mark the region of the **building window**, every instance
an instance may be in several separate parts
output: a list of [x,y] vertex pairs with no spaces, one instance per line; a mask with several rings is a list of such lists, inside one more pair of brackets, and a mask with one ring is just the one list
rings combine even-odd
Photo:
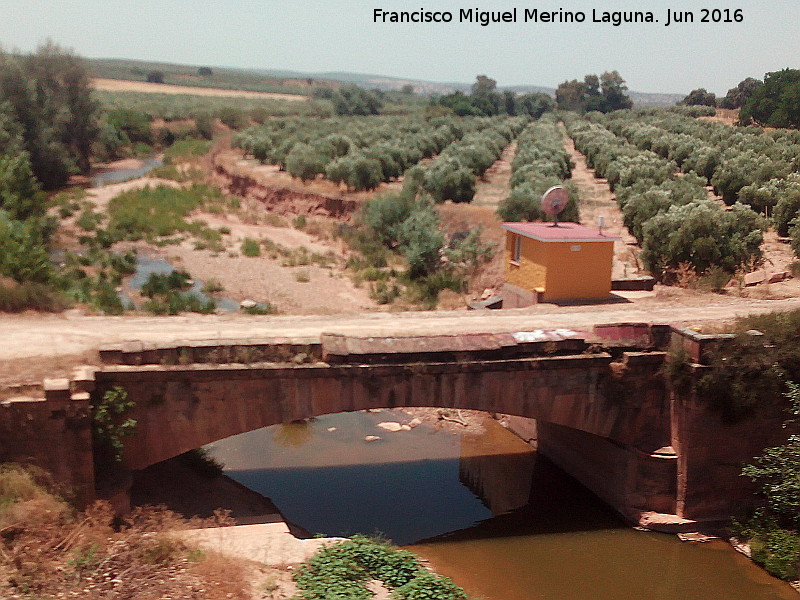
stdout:
[[514,239],[511,263],[520,264],[521,254],[521,244],[522,236],[514,234]]

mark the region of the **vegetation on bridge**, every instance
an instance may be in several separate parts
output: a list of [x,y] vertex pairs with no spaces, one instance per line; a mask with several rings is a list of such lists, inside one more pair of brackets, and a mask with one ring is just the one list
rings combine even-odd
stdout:
[[[724,420],[732,422],[745,418],[765,405],[782,406],[787,412],[786,428],[796,430],[800,411],[800,368],[800,311],[744,317],[736,323],[736,337],[709,354],[709,368],[702,373],[696,383],[696,394],[720,412]],[[744,467],[742,475],[754,480],[761,503],[757,510],[747,515],[739,515],[740,520],[734,522],[734,534],[750,543],[753,559],[779,578],[795,580],[800,573],[800,435],[788,435],[785,443],[767,449],[751,464]],[[668,373],[680,393],[688,392],[692,379],[678,351],[668,361]]]

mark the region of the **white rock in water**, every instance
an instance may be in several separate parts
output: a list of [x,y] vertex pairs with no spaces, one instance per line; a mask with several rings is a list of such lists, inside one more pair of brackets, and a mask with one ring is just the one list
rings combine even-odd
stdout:
[[377,427],[389,431],[396,432],[402,430],[401,424],[397,422],[382,422],[377,424]]
[[240,302],[240,307],[244,309],[248,309],[253,308],[257,306],[256,302],[250,299],[246,299]]
[[413,429],[414,428],[422,424],[424,422],[419,417],[415,417],[408,423],[409,427]]
[[381,440],[382,438],[378,436],[372,435],[367,435],[369,436],[365,436],[364,441],[369,442],[373,442]]
[[330,427],[326,429],[328,430],[326,431],[330,432],[334,432],[338,429],[335,427]]
[[405,431],[409,431],[412,429],[410,425],[404,424],[401,427],[402,430]]

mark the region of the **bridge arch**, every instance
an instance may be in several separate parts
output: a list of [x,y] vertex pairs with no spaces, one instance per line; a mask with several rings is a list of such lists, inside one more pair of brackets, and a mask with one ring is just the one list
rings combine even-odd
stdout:
[[[584,465],[600,460],[606,473],[598,494],[634,521],[644,511],[675,512],[675,462],[652,457],[653,450],[670,445],[670,406],[659,371],[663,353],[626,353],[620,361],[605,352],[587,354],[400,364],[333,364],[317,362],[290,366],[283,364],[217,364],[110,366],[96,373],[97,395],[115,386],[122,386],[136,405],[130,416],[137,420],[136,435],[125,440],[124,465],[135,471],[227,437],[272,425],[334,413],[381,408],[418,407],[464,408],[534,419],[543,423],[541,444],[548,454],[560,443],[556,438],[568,432],[573,444],[581,443]],[[572,464],[576,458],[568,453],[561,458]]]

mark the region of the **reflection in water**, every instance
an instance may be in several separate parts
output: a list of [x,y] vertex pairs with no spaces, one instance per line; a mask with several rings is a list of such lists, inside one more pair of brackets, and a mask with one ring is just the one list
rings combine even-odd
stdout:
[[279,445],[286,448],[297,447],[304,445],[311,440],[314,434],[312,429],[308,421],[294,421],[294,422],[278,425],[274,434],[274,441]]
[[[491,515],[478,497],[459,482],[460,436],[437,433],[425,424],[410,431],[391,432],[376,428],[380,421],[409,421],[411,417],[399,411],[384,411],[380,413],[354,413],[324,416],[307,423],[304,429],[297,429],[294,424],[258,430],[210,445],[209,450],[226,465],[226,474],[243,484],[271,498],[289,520],[312,532],[340,535],[381,533],[400,545],[469,526]],[[293,436],[303,430],[312,436],[301,446],[286,447],[286,435]],[[382,440],[366,443],[365,436],[378,435]]]
[[[307,425],[312,436],[301,445],[288,448],[277,442],[279,428],[268,428],[212,444],[210,450],[227,465],[227,475],[272,498],[287,518],[315,533],[342,534],[383,532],[400,544],[426,539],[409,548],[431,561],[436,570],[450,576],[474,597],[502,600],[797,600],[796,591],[767,575],[724,543],[686,544],[669,535],[641,532],[628,528],[613,511],[550,462],[532,453],[529,446],[490,420],[485,436],[472,437],[436,432],[425,426],[406,432],[391,433],[376,429],[377,421],[407,420],[401,412],[385,411],[381,413],[353,413],[320,417]],[[381,435],[382,441],[365,443],[365,435]],[[522,503],[524,508],[503,512]]]

